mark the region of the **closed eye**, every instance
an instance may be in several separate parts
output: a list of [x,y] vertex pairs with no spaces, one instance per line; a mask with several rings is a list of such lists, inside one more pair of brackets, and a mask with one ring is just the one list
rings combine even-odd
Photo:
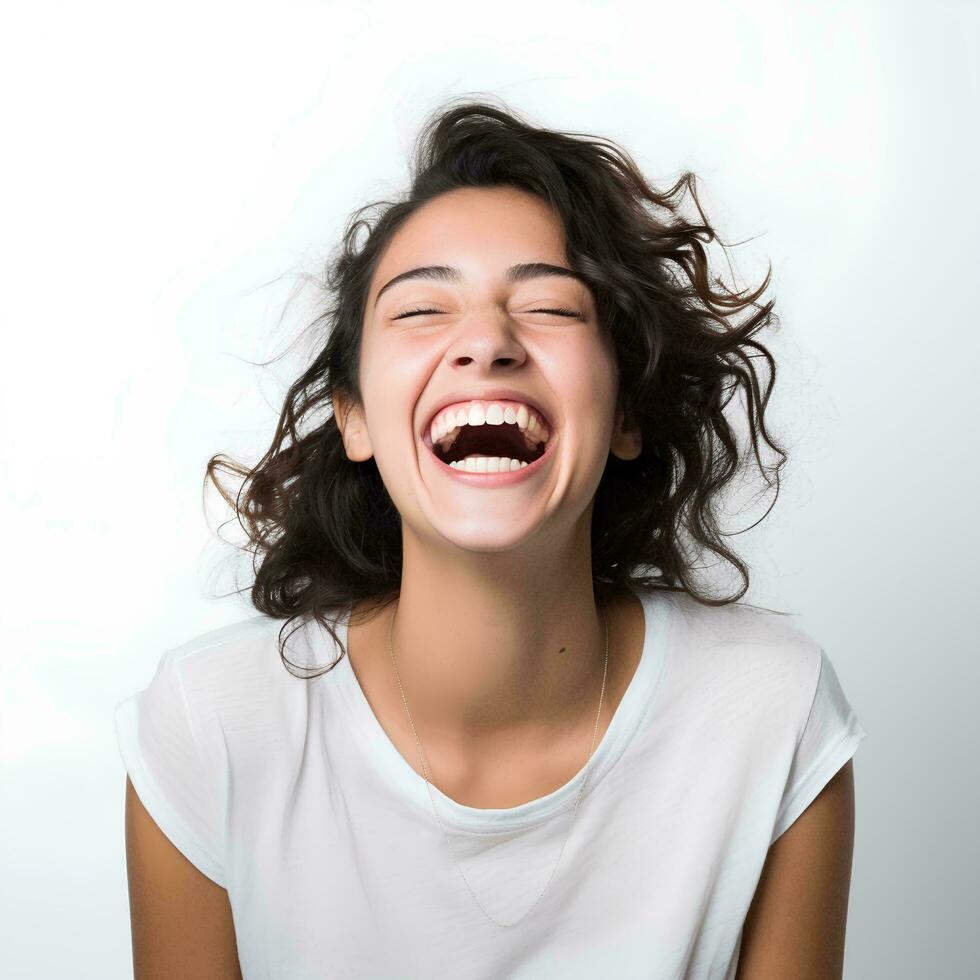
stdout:
[[579,312],[565,308],[553,308],[549,309],[538,309],[527,311],[533,313],[537,312],[554,314],[555,315],[572,318],[576,318],[582,316]]
[[[581,316],[579,312],[565,308],[541,308],[527,311],[531,313],[546,313],[571,318],[577,318]],[[443,312],[438,310],[432,309],[421,308],[412,310],[405,311],[393,317],[395,320],[418,315],[437,314]]]
[[434,309],[416,309],[412,310],[408,310],[393,317],[393,319],[400,319],[416,315],[431,314],[437,314],[442,312]]

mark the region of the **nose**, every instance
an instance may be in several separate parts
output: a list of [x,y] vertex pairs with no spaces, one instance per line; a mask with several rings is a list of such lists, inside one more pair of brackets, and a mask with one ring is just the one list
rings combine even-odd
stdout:
[[468,323],[462,326],[446,352],[446,358],[453,367],[463,367],[475,362],[484,372],[495,366],[517,367],[525,362],[527,355],[525,349],[514,334],[510,319],[504,314],[479,314],[468,318]]

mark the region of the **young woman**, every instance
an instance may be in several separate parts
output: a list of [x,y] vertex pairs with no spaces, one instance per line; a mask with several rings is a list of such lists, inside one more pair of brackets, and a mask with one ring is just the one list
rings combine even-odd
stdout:
[[[763,423],[776,365],[755,334],[775,319],[760,293],[731,293],[710,275],[704,245],[716,237],[706,218],[691,223],[680,212],[693,175],[658,193],[624,150],[605,140],[549,131],[495,105],[457,103],[435,114],[419,138],[408,195],[355,215],[328,272],[323,348],[289,390],[270,450],[250,469],[215,456],[208,467],[244,477],[240,494],[221,489],[250,534],[257,570],[250,596],[259,615],[166,651],[148,688],[117,706],[118,739],[127,770],[126,840],[137,977],[356,978],[840,978],[854,828],[852,756],[865,733],[845,697],[825,651],[785,615],[743,603],[748,567],[727,547],[717,515],[721,496],[749,459],[735,434],[742,421],[760,469],[759,437],[778,453],[774,487],[786,457]],[[704,552],[731,562],[742,578],[738,594],[717,599],[696,583]],[[760,357],[771,371],[764,385],[755,370]]]

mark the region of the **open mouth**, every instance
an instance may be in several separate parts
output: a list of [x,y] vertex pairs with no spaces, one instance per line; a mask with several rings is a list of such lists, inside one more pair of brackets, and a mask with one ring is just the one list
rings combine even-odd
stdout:
[[483,413],[478,412],[466,420],[465,409],[456,424],[443,418],[438,426],[428,425],[423,438],[426,446],[440,461],[456,469],[468,472],[501,472],[522,469],[532,464],[543,456],[555,435],[550,424],[540,413],[533,413],[530,419],[526,409],[521,409],[519,414],[510,406],[505,413],[491,416],[492,420],[484,420]]
[[544,454],[546,442],[530,442],[517,425],[505,422],[499,425],[463,426],[455,436],[435,444],[432,448],[437,458],[448,464],[464,462],[469,456],[516,460],[520,463],[531,463]]

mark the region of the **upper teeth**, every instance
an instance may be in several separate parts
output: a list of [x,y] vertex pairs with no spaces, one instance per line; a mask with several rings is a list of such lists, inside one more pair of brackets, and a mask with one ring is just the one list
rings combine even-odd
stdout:
[[444,439],[452,443],[462,426],[498,425],[506,422],[518,425],[529,445],[546,442],[550,434],[547,425],[534,409],[518,402],[493,402],[473,401],[445,408],[437,414],[430,425],[430,435],[434,445]]

